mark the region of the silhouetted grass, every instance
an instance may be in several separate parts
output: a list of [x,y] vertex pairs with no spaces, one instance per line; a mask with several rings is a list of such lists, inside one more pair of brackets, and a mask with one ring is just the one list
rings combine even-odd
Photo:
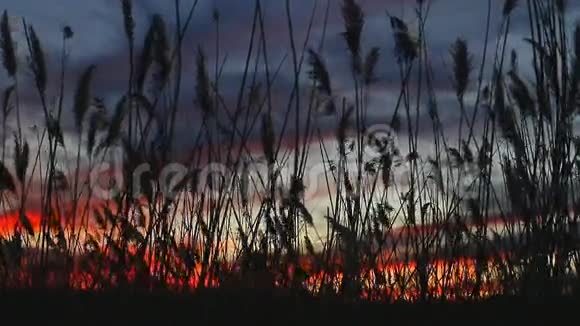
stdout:
[[[181,16],[182,1],[175,0],[177,28],[171,32],[160,15],[153,15],[141,47],[134,30],[139,18],[133,16],[131,1],[119,1],[128,47],[127,88],[110,109],[93,90],[92,80],[99,68],[91,65],[77,79],[72,113],[78,135],[73,152],[61,129],[67,42],[75,34],[64,29],[57,105],[47,103],[50,79],[42,43],[32,26],[23,21],[35,89],[45,124],[32,135],[21,125],[19,72],[7,12],[2,16],[0,35],[3,63],[11,84],[3,93],[2,129],[16,128],[13,154],[7,153],[8,135],[3,132],[0,190],[2,211],[16,214],[14,230],[0,235],[0,288],[12,291],[43,288],[66,290],[88,302],[104,300],[112,290],[129,295],[135,291],[170,291],[169,300],[213,301],[243,289],[243,294],[227,306],[252,297],[252,288],[263,291],[247,304],[258,306],[283,292],[282,307],[295,304],[299,311],[341,311],[319,300],[399,302],[481,301],[481,307],[498,304],[489,297],[530,300],[578,295],[579,244],[577,176],[580,172],[579,145],[573,126],[579,108],[580,26],[570,35],[562,1],[505,1],[495,48],[486,45],[478,68],[467,39],[450,44],[451,77],[459,111],[457,129],[442,125],[436,89],[427,32],[431,1],[417,1],[414,26],[388,13],[384,22],[394,32],[388,47],[364,47],[364,9],[354,0],[340,2],[345,42],[352,63],[347,72],[326,65],[323,39],[317,48],[310,39],[318,7],[313,6],[304,44],[297,43],[290,0],[286,4],[291,82],[286,97],[273,102],[273,87],[284,64],[272,62],[267,53],[273,42],[268,39],[260,0],[256,0],[244,69],[232,104],[220,81],[227,60],[220,42],[220,15],[215,12],[215,67],[200,46],[195,58],[183,58],[182,42],[198,3],[193,1],[185,18]],[[368,116],[370,94],[382,94],[376,71],[389,46],[394,49],[401,80],[389,124],[396,135],[373,135],[373,123]],[[183,170],[168,190],[162,170],[178,158],[175,124],[183,97],[194,104],[201,122],[190,134],[193,144]],[[85,172],[112,160],[118,151],[124,153],[121,172],[124,186],[108,198],[101,198]],[[520,68],[517,53],[508,51],[512,13],[526,10],[530,25],[526,41],[533,56],[531,73]],[[325,216],[313,216],[306,199],[313,148],[322,158],[324,188],[329,200]],[[341,72],[352,78],[353,95],[346,99],[332,88]],[[182,90],[184,60],[194,60],[196,89]],[[40,184],[40,210],[37,222],[27,206],[33,183]],[[318,123],[321,115],[336,120],[336,139],[324,138]],[[432,307],[419,305],[405,308],[414,313]],[[359,308],[376,314],[379,306],[367,305]],[[200,309],[200,319],[216,316],[210,311]],[[265,166],[255,175],[247,171],[252,166]],[[135,177],[145,163],[152,168]],[[487,19],[486,41],[492,27]],[[259,141],[261,153],[250,145]],[[274,124],[276,114],[282,119],[281,125]],[[426,111],[429,121],[419,121]]]

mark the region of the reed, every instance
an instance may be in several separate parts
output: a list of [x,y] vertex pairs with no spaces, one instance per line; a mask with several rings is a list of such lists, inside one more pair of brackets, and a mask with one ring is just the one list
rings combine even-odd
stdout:
[[[11,83],[2,96],[3,131],[17,128],[12,154],[7,150],[9,141],[4,131],[0,166],[0,208],[15,227],[0,234],[0,288],[63,287],[92,290],[129,289],[192,291],[204,288],[283,288],[350,300],[402,301],[477,300],[494,296],[522,296],[536,300],[546,293],[556,296],[578,294],[579,234],[578,196],[579,142],[572,127],[579,108],[580,25],[569,34],[564,1],[504,1],[495,47],[489,45],[493,2],[489,1],[485,48],[481,56],[471,51],[469,40],[458,38],[449,48],[451,84],[459,109],[457,126],[447,126],[442,123],[428,32],[431,1],[417,1],[413,24],[389,13],[383,24],[393,32],[388,45],[367,48],[363,7],[355,0],[341,1],[342,37],[350,63],[349,70],[331,66],[325,57],[324,38],[315,47],[310,43],[320,10],[315,3],[301,44],[290,0],[285,2],[289,57],[276,64],[269,55],[273,47],[261,0],[256,0],[244,64],[233,102],[222,78],[229,64],[220,32],[226,17],[214,11],[215,54],[200,46],[192,60],[195,73],[187,77],[182,46],[198,2],[194,0],[184,20],[180,0],[175,0],[175,19],[153,15],[139,49],[131,0],[123,0],[120,7],[130,66],[125,89],[110,109],[94,86],[98,70],[91,64],[77,77],[72,98],[77,147],[71,151],[61,115],[67,71],[66,42],[74,33],[64,28],[59,105],[52,107],[46,99],[52,97],[45,53],[35,29],[24,22],[32,75],[45,123],[30,137],[20,119],[18,64],[6,11],[0,23],[0,43],[4,68]],[[391,131],[378,133],[369,114],[371,96],[386,96],[379,70],[390,46],[400,75],[395,104],[389,111]],[[513,14],[526,9],[529,23],[527,43],[533,58],[531,72],[520,66],[518,53],[509,51]],[[167,175],[164,169],[177,161],[177,132],[181,110],[191,110],[200,120],[189,132],[193,143],[179,169]],[[118,151],[123,156],[119,179],[104,176],[107,182],[120,184],[104,199],[91,179],[84,171],[111,161]],[[307,197],[315,170],[322,183],[314,192],[326,196],[324,214],[314,211]],[[337,88],[339,78],[351,78],[353,94],[345,97]],[[280,94],[276,87],[282,71],[289,71],[291,85]],[[37,182],[40,186],[40,211],[37,218],[30,206]],[[334,136],[324,136],[323,121],[335,121]],[[193,108],[180,108],[181,99],[189,96]],[[181,81],[190,78],[194,87],[186,91]],[[176,21],[174,32],[164,21]]]

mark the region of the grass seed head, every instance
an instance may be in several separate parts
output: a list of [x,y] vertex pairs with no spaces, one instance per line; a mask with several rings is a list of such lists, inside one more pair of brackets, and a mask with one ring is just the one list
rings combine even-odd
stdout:
[[37,86],[42,93],[46,92],[47,80],[47,73],[46,60],[43,48],[36,32],[34,28],[29,26],[30,49],[31,55],[30,62],[31,70],[33,71],[35,79]]
[[81,76],[78,83],[74,98],[74,114],[77,130],[82,130],[83,125],[83,121],[92,101],[91,94],[91,83],[95,67],[94,65],[90,65],[84,72]]
[[472,58],[468,51],[467,42],[462,39],[457,39],[452,48],[451,53],[453,61],[454,81],[454,86],[458,97],[462,98],[465,92],[468,87],[470,79],[470,75],[472,68]]
[[5,69],[9,76],[13,78],[15,77],[17,70],[17,62],[11,28],[9,23],[9,19],[7,11],[5,10],[2,16],[0,24],[0,47],[2,51],[2,61]]

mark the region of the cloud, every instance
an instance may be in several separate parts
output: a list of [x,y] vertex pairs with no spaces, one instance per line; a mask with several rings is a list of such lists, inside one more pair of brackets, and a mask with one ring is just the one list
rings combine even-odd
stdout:
[[[26,50],[20,18],[24,19],[38,31],[47,55],[51,81],[48,96],[51,103],[55,102],[59,85],[60,55],[62,48],[61,29],[69,25],[76,34],[67,44],[63,129],[72,147],[77,142],[70,112],[74,88],[78,77],[89,64],[98,65],[93,87],[95,95],[103,98],[111,112],[127,87],[128,53],[119,0],[80,1],[76,0],[54,0],[42,5],[36,0],[8,1],[4,6],[12,16],[19,45],[21,80],[20,96],[26,125],[43,125],[43,116],[26,67]],[[203,120],[195,102],[195,56],[200,46],[207,54],[209,71],[212,77],[216,66],[216,35],[219,28],[219,56],[217,63],[221,72],[220,85],[224,107],[217,116],[225,126],[231,125],[231,116],[235,111],[242,82],[245,76],[245,92],[254,82],[263,84],[261,96],[265,96],[266,76],[264,53],[259,34],[254,39],[253,49],[249,47],[255,7],[253,1],[227,0],[200,0],[192,19],[183,46],[184,64],[176,127],[177,151],[184,157],[193,150],[198,132]],[[482,61],[488,1],[436,0],[430,2],[425,30],[428,44],[440,117],[445,129],[455,132],[459,119],[459,111],[450,83],[451,64],[449,54],[450,45],[460,36],[468,41],[476,66]],[[346,44],[341,34],[344,30],[339,0],[293,0],[290,4],[294,40],[299,60],[305,48],[319,49],[331,76],[338,106],[344,96],[350,104],[355,100]],[[360,0],[366,19],[362,48],[379,47],[381,55],[376,73],[377,81],[369,95],[369,115],[374,123],[386,123],[392,117],[400,91],[400,72],[394,56],[394,42],[386,12],[404,18],[414,30],[416,23],[416,0]],[[289,151],[295,131],[295,112],[292,92],[294,87],[294,64],[285,1],[262,1],[269,75],[277,77],[272,81],[271,100],[276,130],[285,129]],[[152,14],[159,13],[164,17],[172,40],[176,28],[175,9],[172,1],[143,0],[133,1],[136,24],[136,45],[139,53]],[[523,67],[528,70],[529,52],[521,40],[526,34],[526,11],[523,6],[515,11],[512,22],[514,33],[509,45],[518,49]],[[299,79],[301,118],[299,128],[306,125],[305,113],[309,107],[308,96],[311,83],[308,77],[308,59],[304,56]],[[492,0],[488,59],[488,69],[499,34],[502,17],[500,3]],[[338,120],[338,116],[319,116],[312,121],[328,139],[333,139]],[[432,133],[426,100],[418,103],[421,126],[421,136],[427,147]],[[259,114],[253,111],[249,124],[256,117],[258,122],[250,135],[253,148],[259,148]],[[580,3],[569,2],[571,22],[580,14]],[[181,0],[182,23],[194,1]],[[466,111],[472,112],[476,85],[471,85]],[[1,71],[0,87],[11,84]],[[215,9],[220,13],[219,26],[214,22],[212,14]],[[420,87],[414,78],[409,87],[415,92]],[[248,51],[251,51],[247,75],[245,67]],[[327,6],[329,5],[328,26],[324,26]],[[311,17],[313,30],[307,36]],[[322,158],[312,155],[315,164]],[[160,112],[161,117],[168,118],[167,112]]]

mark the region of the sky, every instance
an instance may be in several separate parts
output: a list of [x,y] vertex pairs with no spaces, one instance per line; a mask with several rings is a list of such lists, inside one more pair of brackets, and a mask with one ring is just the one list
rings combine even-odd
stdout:
[[[97,64],[96,92],[104,98],[115,98],[126,83],[127,59],[127,47],[124,34],[119,0],[103,0],[84,2],[69,0],[54,0],[49,7],[36,0],[5,1],[4,7],[14,19],[17,30],[22,30],[19,23],[21,16],[38,31],[49,60],[53,81],[58,77],[59,59],[61,48],[60,32],[64,26],[70,26],[75,34],[67,49],[69,58],[67,79],[74,83],[82,71],[90,64]],[[184,51],[186,76],[194,76],[194,59],[199,45],[207,52],[210,67],[215,56],[215,29],[212,19],[212,11],[217,10],[220,14],[221,61],[226,60],[222,78],[224,93],[235,93],[242,73],[251,28],[253,9],[252,1],[222,0],[200,0],[187,34]],[[435,71],[448,71],[450,44],[459,37],[469,40],[476,61],[483,42],[485,21],[486,1],[434,0],[427,30]],[[364,11],[366,18],[363,40],[365,48],[380,47],[382,55],[378,67],[377,75],[379,91],[372,93],[371,108],[377,115],[388,114],[388,108],[393,100],[388,92],[396,91],[399,75],[393,52],[393,44],[386,12],[402,17],[411,24],[414,20],[415,0],[361,0],[360,4]],[[277,66],[282,62],[281,72],[275,82],[274,89],[284,93],[293,82],[289,52],[290,46],[284,1],[264,1],[266,36],[270,43],[268,49],[271,65]],[[348,72],[344,68],[349,60],[345,43],[341,35],[343,25],[340,13],[340,1],[331,0],[326,39],[321,53],[331,71],[335,91],[347,95],[353,92]],[[315,16],[313,28],[308,46],[318,48],[323,32],[326,0],[292,0],[291,6],[296,42],[300,47],[304,44],[308,22],[313,11]],[[162,14],[170,31],[174,29],[174,1],[141,0],[134,2],[134,14],[137,26],[137,44],[141,43],[152,14]],[[185,78],[182,106],[187,111],[193,104],[194,78]],[[449,73],[440,73],[438,88],[449,92]],[[495,11],[492,17],[500,17],[501,1],[495,0],[493,6]],[[189,126],[197,117],[183,115],[182,123]],[[193,1],[182,1],[181,5],[184,16]],[[25,61],[26,50],[23,42],[19,48],[23,65]],[[35,94],[27,94],[24,99],[36,103]],[[288,94],[279,94],[280,102],[287,101]],[[302,82],[307,83],[306,69],[304,69]],[[500,22],[494,21],[491,28],[497,29]],[[514,28],[523,25],[518,21]]]
[[[75,82],[88,65],[95,64],[97,68],[94,83],[94,93],[104,99],[109,107],[113,107],[127,85],[128,57],[120,3],[116,0],[51,0],[49,4],[40,0],[4,0],[0,9],[7,9],[14,25],[21,68],[27,63],[21,23],[22,17],[37,30],[48,58],[50,81],[49,97],[54,104],[58,81],[59,58],[61,49],[61,29],[70,25],[75,35],[67,44],[67,59],[65,109],[71,107]],[[177,151],[186,154],[191,151],[194,140],[192,134],[200,125],[200,112],[195,105],[195,56],[199,47],[207,54],[209,67],[214,67],[216,55],[216,29],[212,17],[214,11],[219,12],[220,20],[219,62],[225,63],[220,81],[225,102],[232,104],[236,98],[243,70],[252,23],[253,0],[199,0],[184,42],[184,77],[177,124]],[[475,65],[482,61],[488,1],[479,0],[432,0],[426,30],[433,69],[441,118],[445,128],[457,128],[458,110],[451,80],[450,46],[458,37],[467,40]],[[416,0],[358,0],[365,14],[363,47],[366,52],[372,47],[379,47],[381,53],[376,72],[377,81],[369,95],[369,114],[374,123],[386,123],[391,117],[398,94],[399,72],[394,54],[394,45],[387,13],[400,17],[412,26],[415,21]],[[341,0],[293,0],[289,3],[297,47],[319,48],[330,73],[335,93],[348,98],[353,98],[353,87],[348,69],[349,59],[345,42],[341,34],[344,28],[340,12]],[[263,0],[268,55],[271,67],[281,67],[272,88],[275,109],[273,120],[278,129],[282,123],[293,82],[289,33],[284,0]],[[175,10],[173,1],[149,0],[134,0],[137,45],[141,44],[152,14],[162,14],[170,32],[175,30]],[[31,73],[23,71],[20,99],[24,109],[23,120],[29,126],[41,124],[43,115],[38,103],[38,98],[31,88]],[[527,36],[526,14],[524,8],[517,8],[513,16],[510,46],[518,52],[524,75],[528,70],[530,57],[522,38]],[[502,0],[492,0],[490,46],[495,46],[501,20]],[[75,148],[77,139],[71,114],[64,117],[63,126],[66,145]],[[315,122],[325,134],[332,135],[337,123],[336,117],[320,116]],[[571,25],[580,15],[580,2],[569,1],[569,17]],[[314,209],[324,210],[327,204],[326,200],[314,198],[311,203]],[[184,18],[194,0],[180,0],[181,10]],[[307,71],[304,67],[300,78],[301,88],[306,90],[309,84]],[[421,136],[421,143],[428,149],[431,134],[425,131]],[[5,88],[10,84],[3,70],[0,74],[0,87]],[[313,149],[311,161],[315,166],[321,159],[319,151]],[[310,17],[314,17],[310,38],[305,42]],[[323,29],[327,4],[329,8],[327,29]],[[422,109],[421,120],[427,122],[427,111]],[[259,69],[258,76],[264,78],[263,69]],[[288,126],[289,133],[293,133],[293,126]],[[471,87],[468,99],[474,94]]]

